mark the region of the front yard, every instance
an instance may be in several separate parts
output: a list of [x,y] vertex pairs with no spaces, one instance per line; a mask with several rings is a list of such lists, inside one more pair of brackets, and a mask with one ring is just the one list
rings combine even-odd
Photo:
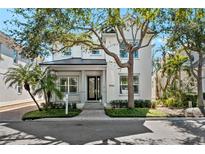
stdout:
[[131,109],[123,108],[120,108],[116,109],[105,109],[106,116],[107,115],[111,117],[166,117],[169,115],[164,112],[157,109],[143,108],[137,108]]
[[47,109],[49,110],[37,111],[39,110],[29,112],[23,115],[22,120],[30,120],[44,118],[52,118],[67,117],[72,117],[76,116],[80,114],[81,110],[77,109],[70,109],[68,110],[68,114],[65,114],[65,109]]

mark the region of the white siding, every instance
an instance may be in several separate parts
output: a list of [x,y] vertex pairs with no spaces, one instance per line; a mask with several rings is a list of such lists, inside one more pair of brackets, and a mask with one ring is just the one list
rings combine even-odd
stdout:
[[[127,75],[127,69],[125,68],[119,68],[119,67],[115,62],[115,60],[111,57],[105,54],[104,51],[100,51],[100,55],[92,55],[92,53],[79,46],[78,46],[71,48],[72,54],[72,55],[67,57],[61,54],[58,54],[54,55],[54,60],[56,60],[70,58],[94,59],[105,59],[107,63],[106,69],[104,75],[105,73],[105,84],[104,88],[105,96],[104,96],[107,103],[108,103],[112,100],[117,99],[127,99],[127,95],[120,95],[119,76],[120,75]],[[139,57],[135,59],[134,64],[134,74],[139,75],[139,94],[135,94],[135,99],[151,99],[151,85],[152,85],[151,81],[152,63],[151,50],[152,46],[150,44],[149,46],[140,50],[139,51]],[[102,34],[105,39],[106,45],[109,50],[119,55],[119,51],[120,51],[118,42],[115,34]],[[84,78],[89,74],[89,68],[89,66],[87,70],[85,70],[86,66],[79,68],[77,67],[79,66],[59,66],[58,71],[66,69],[68,72],[74,70],[78,70],[79,72],[85,69],[84,73]],[[86,92],[87,88],[87,82],[85,78],[83,82],[83,83],[85,87],[82,87],[81,82],[80,92],[86,94],[82,97],[86,97],[84,99],[85,102],[87,98]],[[127,40],[131,41],[132,37],[130,32],[129,31],[125,33],[125,35]],[[99,66],[92,66],[92,69],[95,68],[95,72],[94,70],[90,72],[91,74],[93,73],[97,73]],[[122,59],[125,63],[128,59]],[[142,44],[146,44],[148,39],[146,39],[146,41]],[[102,71],[101,73],[101,78],[102,76]]]
[[[1,47],[1,54],[2,60],[0,60],[0,105],[7,104],[9,103],[10,104],[17,102],[30,100],[30,98],[26,91],[23,88],[22,94],[18,94],[17,89],[13,88],[8,88],[5,84],[3,80],[4,75],[3,74],[7,71],[9,67],[14,67],[15,65],[13,61],[13,50],[9,49],[6,45],[2,44]],[[20,60],[17,62],[22,65],[26,63]]]

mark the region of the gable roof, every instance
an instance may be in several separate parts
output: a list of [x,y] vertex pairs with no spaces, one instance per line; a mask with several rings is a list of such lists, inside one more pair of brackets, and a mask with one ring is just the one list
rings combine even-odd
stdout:
[[40,63],[38,64],[42,65],[107,65],[107,64],[105,59],[90,59],[74,58],[68,58],[70,59],[65,59],[52,61]]

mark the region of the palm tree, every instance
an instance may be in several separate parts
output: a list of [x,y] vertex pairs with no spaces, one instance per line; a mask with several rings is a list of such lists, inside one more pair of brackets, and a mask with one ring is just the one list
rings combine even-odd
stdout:
[[49,72],[46,68],[44,72],[42,72],[41,77],[43,78],[39,79],[38,85],[35,87],[37,87],[34,92],[34,95],[38,94],[42,94],[43,92],[46,104],[46,108],[50,103],[51,97],[54,95],[61,99],[63,98],[63,96],[59,89],[56,86],[56,82],[55,82],[57,78],[56,77],[56,76],[50,74],[50,70]]
[[4,77],[5,83],[6,84],[8,84],[8,87],[15,87],[19,84],[23,84],[24,88],[29,94],[35,103],[38,108],[39,112],[40,111],[42,110],[36,100],[34,96],[31,92],[31,88],[33,89],[37,83],[38,82],[36,77],[37,77],[39,72],[37,67],[32,67],[32,64],[27,64],[24,66],[20,64],[18,64],[17,67],[9,68],[7,72],[6,72]]

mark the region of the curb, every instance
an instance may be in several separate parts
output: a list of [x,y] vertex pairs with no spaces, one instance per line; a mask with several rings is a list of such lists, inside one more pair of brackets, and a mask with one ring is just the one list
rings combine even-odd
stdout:
[[118,121],[131,120],[135,121],[133,120],[141,120],[145,121],[147,120],[154,121],[163,120],[163,121],[167,120],[168,121],[177,120],[181,121],[179,120],[205,120],[205,117],[179,117],[163,118],[92,118],[94,117],[90,118],[79,118],[76,117],[72,118],[47,118],[41,119],[31,120],[34,121],[84,121],[82,120],[91,121],[97,121],[95,120],[104,121]]

